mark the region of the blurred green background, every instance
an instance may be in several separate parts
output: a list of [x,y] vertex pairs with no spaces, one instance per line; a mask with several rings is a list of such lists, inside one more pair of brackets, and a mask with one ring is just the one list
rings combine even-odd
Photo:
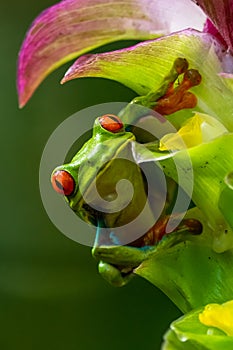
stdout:
[[98,275],[96,263],[91,256],[89,247],[82,246],[70,240],[56,229],[50,221],[43,207],[40,197],[38,181],[39,164],[42,152],[48,138],[55,128],[66,118],[78,110],[94,104],[113,101],[129,101],[135,94],[117,83],[101,79],[82,79],[71,82],[63,86],[59,85],[59,81],[70,64],[64,66],[47,78],[24,109],[18,110],[15,81],[17,54],[26,31],[32,20],[44,9],[52,5],[56,1],[42,0],[38,3],[25,0],[2,1],[0,6],[1,64],[1,126],[2,136],[1,197],[0,276],[0,350],[54,349],[59,350],[87,349],[105,350],[110,349],[160,349],[162,337],[170,322],[181,314],[162,293],[146,281],[137,277],[127,286],[119,289],[111,287]]

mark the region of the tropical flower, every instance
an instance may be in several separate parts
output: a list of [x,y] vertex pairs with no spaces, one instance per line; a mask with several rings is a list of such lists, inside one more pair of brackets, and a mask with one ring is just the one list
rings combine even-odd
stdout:
[[200,322],[208,326],[216,327],[220,329],[230,336],[233,336],[233,301],[231,300],[221,305],[217,304],[211,304],[206,306],[203,312],[199,314],[199,318]]
[[[134,273],[147,279],[166,293],[186,315],[180,320],[174,322],[167,334],[163,349],[190,349],[190,345],[197,349],[231,349],[233,345],[232,303],[228,303],[221,306],[205,306],[213,303],[222,304],[232,299],[233,287],[232,265],[233,261],[233,180],[233,49],[233,0],[199,0],[195,1],[179,0],[171,2],[163,0],[116,0],[112,2],[105,0],[63,0],[40,14],[34,21],[27,34],[20,51],[18,65],[18,83],[19,105],[23,107],[46,76],[62,64],[81,55],[72,65],[63,78],[62,83],[81,77],[101,77],[115,80],[129,87],[139,95],[134,101],[147,107],[147,103],[157,103],[156,93],[177,57],[185,58],[191,67],[200,73],[202,80],[195,87],[191,86],[191,95],[195,96],[195,107],[183,110],[175,109],[166,118],[177,128],[177,132],[164,135],[153,160],[159,159],[166,175],[179,183],[174,163],[182,164],[183,159],[188,155],[192,162],[192,169],[187,166],[180,166],[180,170],[185,180],[193,172],[194,179],[192,199],[194,208],[189,210],[186,217],[198,219],[203,225],[203,234],[197,237],[188,236],[185,240],[184,234],[168,235],[150,252],[143,251],[141,260]],[[106,53],[82,55],[91,50],[111,42],[124,39],[147,40],[131,47]],[[139,149],[136,159],[138,163],[151,161],[151,153]],[[188,10],[192,13],[190,21],[198,20],[177,28],[173,23],[187,17]],[[183,189],[188,191],[189,181],[183,183]],[[129,251],[130,247],[121,247],[122,254]],[[224,316],[226,321],[222,322],[218,319]]]
[[[152,1],[146,0],[128,0],[123,3],[117,0],[112,3],[106,0],[89,0],[84,3],[76,0],[64,0],[42,12],[33,22],[26,36],[20,51],[18,66],[18,89],[20,106],[24,106],[43,79],[55,69],[64,63],[97,47],[113,41],[129,39],[143,40],[150,39],[187,27],[200,28],[206,17],[198,9],[186,0],[178,0],[170,6],[169,1],[157,0]],[[201,35],[201,40],[212,42],[216,46],[214,36],[221,45],[217,45],[216,50],[222,63],[229,72],[232,68],[232,60],[231,56],[232,48],[232,0],[225,0],[220,2],[216,1],[195,1],[205,12],[210,17],[206,21],[204,32],[209,33],[214,37]],[[185,24],[185,19],[190,10],[192,14]],[[76,77],[70,74],[64,79],[66,80]],[[71,71],[75,69],[76,64]]]
[[233,339],[232,335],[233,323],[232,317],[233,313],[232,304],[233,306],[233,301],[231,300],[222,304],[209,304],[204,307],[191,312],[182,317],[171,324],[170,330],[166,333],[162,350],[179,349],[202,349],[215,350],[224,349],[228,350],[232,349],[232,343]]

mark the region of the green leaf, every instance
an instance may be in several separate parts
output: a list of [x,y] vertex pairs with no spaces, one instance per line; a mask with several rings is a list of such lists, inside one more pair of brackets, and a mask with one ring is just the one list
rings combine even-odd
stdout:
[[75,78],[86,77],[101,77],[115,80],[129,87],[134,90],[140,95],[145,95],[152,90],[154,91],[159,88],[163,79],[167,74],[171,68],[174,61],[177,57],[184,57],[188,60],[190,68],[194,68],[198,70],[202,76],[202,81],[200,85],[193,88],[193,91],[198,98],[198,106],[199,110],[216,118],[222,122],[227,129],[233,131],[233,121],[232,117],[233,111],[232,89],[219,74],[222,70],[221,63],[218,57],[221,51],[221,45],[208,34],[198,32],[194,30],[186,30],[156,40],[144,42],[130,48],[107,53],[84,56],[77,60],[74,64],[67,72],[62,81],[63,83]]
[[[232,179],[232,175],[233,173],[231,171],[225,178],[225,183],[219,198],[218,206],[223,215],[233,230],[233,192]],[[233,168],[233,163],[232,166]]]
[[[181,311],[185,313],[209,303],[221,303],[231,299],[233,292],[233,279],[232,275],[233,253],[232,249],[221,254],[214,252],[211,246],[209,246],[208,227],[204,222],[204,231],[202,235],[196,237],[192,237],[187,233],[178,237],[176,233],[165,236],[148,259],[143,261],[134,271],[134,273],[146,279],[165,293],[175,304]],[[198,216],[198,209],[191,209],[189,218],[203,219],[201,215]]]
[[[233,233],[223,214],[219,209],[218,205],[221,191],[221,187],[224,181],[226,174],[232,170],[233,162],[233,155],[232,151],[233,147],[233,134],[226,134],[208,143],[204,143],[198,146],[176,153],[173,157],[173,162],[171,162],[169,158],[160,162],[164,165],[164,170],[167,175],[175,178],[177,171],[174,165],[175,164],[181,167],[183,181],[185,186],[184,190],[188,191],[190,184],[188,180],[192,171],[194,178],[193,187],[192,200],[205,216],[207,222],[213,232],[213,246],[216,251],[220,252],[233,247]],[[182,165],[186,156],[189,155],[192,162],[192,169],[186,168],[182,166]],[[187,179],[187,183],[185,184],[185,179]]]

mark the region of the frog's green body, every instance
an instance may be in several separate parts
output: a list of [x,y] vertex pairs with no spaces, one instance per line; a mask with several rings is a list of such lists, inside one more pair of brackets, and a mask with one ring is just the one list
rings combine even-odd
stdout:
[[[94,125],[92,138],[87,142],[69,163],[58,167],[54,170],[53,175],[63,171],[69,173],[73,178],[76,185],[72,195],[65,197],[71,208],[85,221],[99,226],[96,243],[93,249],[93,256],[100,260],[99,269],[100,273],[112,283],[116,285],[123,285],[128,281],[130,273],[141,261],[142,257],[138,258],[139,248],[124,247],[115,244],[117,240],[114,236],[114,227],[125,225],[135,219],[140,213],[145,205],[147,198],[146,189],[142,172],[135,162],[132,155],[132,145],[135,141],[134,135],[130,132],[122,131],[115,133],[108,131],[101,126],[97,117]],[[123,196],[124,184],[118,197],[116,191],[116,185],[122,178],[133,184],[133,195],[130,204],[124,203],[127,199],[127,192]],[[129,249],[130,254],[124,261],[118,260],[122,267],[117,268],[112,265],[115,253],[119,256],[119,248]],[[153,214],[148,206],[148,210],[144,213],[143,220],[153,220]],[[107,238],[105,233],[101,237],[101,226],[111,228],[112,230]],[[98,193],[104,201],[102,207],[98,200],[94,186],[96,186]],[[104,209],[106,202],[112,204],[110,213]],[[124,209],[114,211],[114,202],[118,198],[117,206]],[[98,206],[98,211],[91,209],[91,205]],[[88,201],[88,205],[83,198],[83,195]],[[142,222],[142,231],[145,222]],[[145,258],[145,252],[143,252],[143,258]]]

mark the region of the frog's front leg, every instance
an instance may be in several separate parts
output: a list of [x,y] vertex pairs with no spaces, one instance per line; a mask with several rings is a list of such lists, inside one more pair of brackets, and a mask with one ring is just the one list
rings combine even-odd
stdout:
[[[148,115],[148,109],[154,110],[162,115],[169,115],[184,108],[194,108],[197,103],[197,99],[195,95],[188,91],[190,88],[200,84],[201,80],[201,74],[195,69],[188,69],[188,61],[184,58],[177,58],[174,63],[170,71],[163,81],[158,89],[154,91],[150,91],[147,95],[134,98],[119,114],[124,122],[129,125],[134,123],[143,116]],[[175,82],[181,73],[183,76],[182,82],[178,84],[178,86],[174,87]]]
[[119,114],[119,115],[126,124],[132,124],[140,118],[147,114],[148,114],[148,108],[152,110],[155,106],[157,100],[166,95],[167,96],[174,91],[174,83],[180,75],[187,71],[188,67],[188,63],[186,59],[180,57],[175,60],[171,69],[167,75],[164,78],[159,88],[155,90],[150,91],[147,95],[143,96],[139,96],[133,99]]
[[157,90],[149,92],[144,98],[146,103],[149,108],[152,108],[161,97],[171,95],[174,91],[174,84],[180,75],[188,71],[188,65],[189,67],[188,61],[184,58],[182,58],[178,57],[174,62],[172,67],[168,74],[165,76],[160,86]]

